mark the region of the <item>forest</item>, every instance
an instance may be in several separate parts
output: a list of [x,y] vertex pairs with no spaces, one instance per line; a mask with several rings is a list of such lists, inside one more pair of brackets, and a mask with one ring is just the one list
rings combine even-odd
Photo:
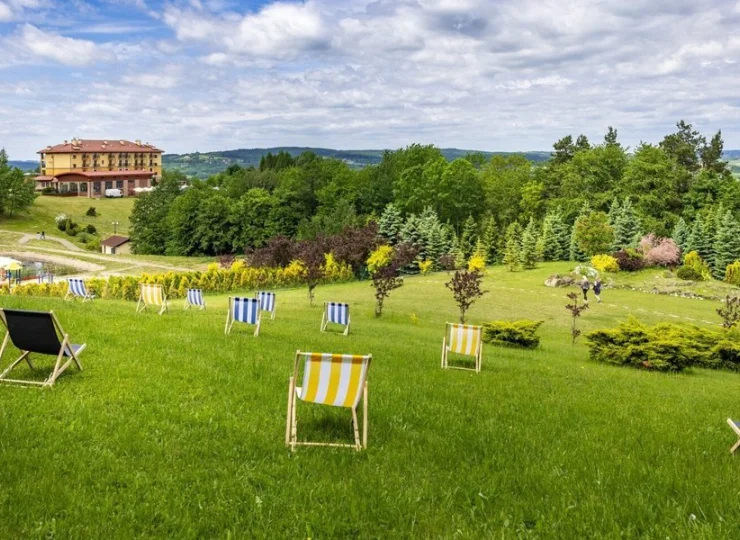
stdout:
[[132,238],[137,254],[214,255],[250,252],[263,248],[276,236],[298,241],[330,236],[376,221],[380,235],[389,243],[408,243],[417,247],[420,259],[440,268],[443,255],[466,261],[477,250],[488,262],[526,268],[540,260],[585,260],[597,254],[639,249],[641,240],[649,233],[657,246],[662,238],[672,238],[682,252],[697,251],[714,275],[722,275],[726,265],[740,258],[740,246],[731,237],[740,234],[740,185],[723,159],[722,131],[706,137],[683,120],[657,144],[642,143],[633,149],[621,145],[616,128],[609,127],[602,140],[594,143],[584,136],[566,135],[554,143],[550,160],[537,164],[517,155],[488,157],[474,153],[449,161],[435,146],[415,144],[383,154],[380,164],[354,170],[341,161],[307,152],[295,157],[285,152],[265,156],[257,167],[232,166],[204,181],[194,180],[183,190],[186,179],[177,171],[166,171],[159,189],[137,200],[132,216]]

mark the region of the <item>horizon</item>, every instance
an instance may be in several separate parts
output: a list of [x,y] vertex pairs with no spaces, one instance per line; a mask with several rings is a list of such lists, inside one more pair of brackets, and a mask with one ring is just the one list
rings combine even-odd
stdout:
[[116,4],[107,0],[84,0],[69,5],[41,0],[0,0],[0,144],[14,161],[35,161],[37,150],[73,137],[148,140],[171,155],[247,148],[308,147],[347,150],[394,149],[419,141],[442,148],[473,149],[489,152],[542,152],[563,136],[583,134],[598,144],[610,125],[618,130],[622,144],[634,148],[642,141],[657,143],[682,119],[707,136],[721,129],[727,148],[740,148],[740,108],[732,90],[736,86],[740,40],[732,34],[740,17],[740,2],[633,2],[628,5],[597,5],[581,0],[566,3],[465,0],[378,1],[362,0],[255,1],[201,0],[128,0]]

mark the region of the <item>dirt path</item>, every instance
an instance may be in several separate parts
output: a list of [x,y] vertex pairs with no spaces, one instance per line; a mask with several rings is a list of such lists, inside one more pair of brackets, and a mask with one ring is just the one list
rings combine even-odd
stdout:
[[[45,240],[57,242],[71,251],[84,252],[85,250],[75,245],[66,239],[54,236],[45,236]],[[17,241],[21,245],[27,244],[29,241],[37,239],[37,236],[33,234],[25,234]],[[9,231],[0,231],[1,232],[11,232]]]
[[45,262],[67,266],[86,273],[93,272],[99,272],[105,270],[105,266],[100,265],[78,259],[56,255],[32,252],[24,251],[3,251],[3,253],[11,257],[16,257],[25,259],[34,258],[41,262]]

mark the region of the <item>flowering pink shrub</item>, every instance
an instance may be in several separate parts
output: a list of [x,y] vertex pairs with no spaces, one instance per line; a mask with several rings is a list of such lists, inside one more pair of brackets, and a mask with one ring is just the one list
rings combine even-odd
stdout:
[[644,236],[643,236],[638,245],[638,250],[643,256],[647,256],[648,253],[654,248],[658,246],[662,238],[658,237],[653,233],[650,233]]
[[653,247],[650,248],[646,255],[646,259],[649,265],[656,266],[674,266],[679,264],[681,259],[681,251],[673,239],[667,238],[655,238]]

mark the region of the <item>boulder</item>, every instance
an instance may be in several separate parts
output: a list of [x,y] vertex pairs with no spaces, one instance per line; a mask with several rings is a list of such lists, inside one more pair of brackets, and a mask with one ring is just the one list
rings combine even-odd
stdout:
[[574,279],[568,276],[561,276],[556,274],[546,279],[544,283],[546,287],[565,287],[573,285]]

